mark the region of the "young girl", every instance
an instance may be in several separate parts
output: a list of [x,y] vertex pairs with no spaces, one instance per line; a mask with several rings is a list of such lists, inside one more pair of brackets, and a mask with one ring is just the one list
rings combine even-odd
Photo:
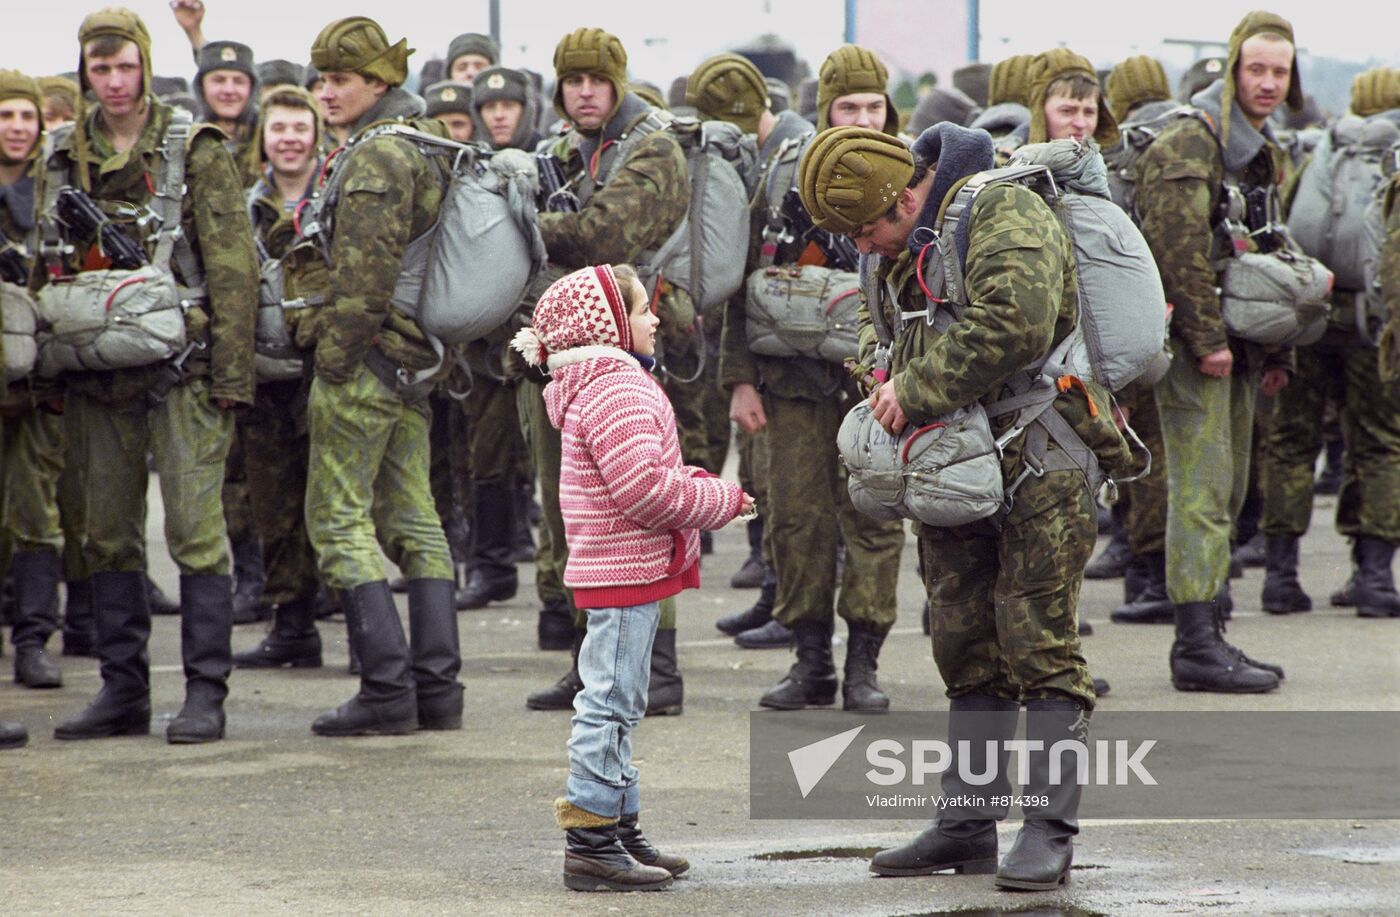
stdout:
[[640,802],[637,770],[631,765],[631,733],[645,713],[651,651],[662,600],[699,584],[699,529],[718,529],[751,509],[753,501],[739,486],[682,463],[673,412],[659,384],[651,376],[658,319],[633,268],[588,267],[560,279],[547,290],[535,308],[532,328],[523,329],[512,342],[530,364],[546,364],[552,378],[544,393],[550,421],[563,432],[560,501],[570,553],[564,577],[578,607],[588,610],[588,629],[577,660],[584,689],[576,696],[569,750],[570,770],[566,798],[555,800],[556,820],[566,832],[565,885],[575,890],[658,890],[689,867],[685,859],[661,854],[646,841],[637,825]]

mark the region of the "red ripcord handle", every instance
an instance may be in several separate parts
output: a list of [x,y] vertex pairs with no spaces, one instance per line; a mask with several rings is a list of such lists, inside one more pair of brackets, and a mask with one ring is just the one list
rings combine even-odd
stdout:
[[836,304],[847,298],[856,295],[860,292],[859,289],[853,289],[841,294],[837,297],[833,298],[823,312],[826,316],[830,315]]
[[134,284],[144,283],[149,278],[138,276],[134,276],[126,279],[116,286],[108,296],[104,305],[104,311],[109,312],[118,293],[123,289]]
[[910,448],[918,437],[933,430],[945,428],[946,424],[941,422],[937,422],[919,428],[909,437],[901,451],[901,463],[908,464],[908,453]]
[[916,279],[922,291],[929,300],[937,304],[942,305],[946,304],[947,300],[934,296],[924,280],[924,272],[923,267],[925,255],[928,249],[936,244],[936,240],[926,244],[921,248],[916,261]]

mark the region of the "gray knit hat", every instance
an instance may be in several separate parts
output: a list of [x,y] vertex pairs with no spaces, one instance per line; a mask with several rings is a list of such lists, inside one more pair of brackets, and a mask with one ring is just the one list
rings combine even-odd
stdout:
[[446,70],[450,75],[452,62],[459,57],[466,54],[475,54],[484,57],[493,66],[500,62],[500,47],[490,36],[479,33],[465,33],[455,37],[450,43],[445,57],[446,65]]

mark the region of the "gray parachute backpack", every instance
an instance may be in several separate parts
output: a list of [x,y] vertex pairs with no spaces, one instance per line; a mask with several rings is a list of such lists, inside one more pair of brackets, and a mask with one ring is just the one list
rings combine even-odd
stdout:
[[480,339],[507,321],[532,278],[544,266],[546,255],[534,204],[538,176],[530,155],[518,150],[492,151],[481,143],[459,143],[414,129],[406,124],[388,124],[368,130],[341,153],[314,205],[315,213],[303,230],[303,236],[316,238],[328,258],[346,160],[368,141],[387,135],[410,142],[426,157],[443,161],[448,178],[436,223],[405,247],[401,268],[390,303],[403,314],[415,320],[439,355],[439,366],[400,380],[415,385],[436,374],[447,346]]
[[1382,113],[1366,119],[1351,115],[1339,119],[1314,150],[1312,161],[1300,177],[1287,222],[1292,236],[1308,254],[1322,261],[1335,274],[1335,289],[1357,294],[1357,326],[1368,340],[1375,333],[1368,320],[1380,318],[1380,296],[1367,294],[1366,263],[1377,259],[1384,227],[1370,225],[1381,220],[1379,208],[1373,206],[1377,188],[1381,185],[1387,156],[1400,139],[1400,126],[1393,113]]

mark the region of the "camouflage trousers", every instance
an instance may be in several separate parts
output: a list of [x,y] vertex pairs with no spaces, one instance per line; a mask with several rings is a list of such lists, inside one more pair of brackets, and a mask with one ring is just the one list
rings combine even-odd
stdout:
[[489,485],[512,486],[528,477],[521,472],[528,467],[525,442],[520,418],[516,383],[478,375],[474,377],[471,392],[460,403],[460,410],[465,419],[466,442],[469,454],[469,478],[471,482]]
[[[877,521],[857,511],[850,501],[845,475],[836,450],[836,435],[847,406],[836,392],[828,400],[819,402],[764,395],[769,462],[767,531],[771,534],[773,560],[778,579],[774,618],[787,627],[806,622],[830,622],[834,611],[848,622],[862,625],[879,634],[886,634],[898,616],[896,588],[905,534],[902,521]],[[838,533],[844,541],[846,556],[838,598],[836,594],[836,556]]]
[[237,421],[246,448],[245,457],[248,492],[257,534],[262,538],[266,578],[263,596],[265,603],[276,606],[297,600],[314,601],[319,585],[316,558],[306,531],[305,500],[308,474],[309,444],[305,384],[298,379],[258,385],[255,405]]
[[85,553],[90,574],[145,571],[146,494],[150,476],[145,458],[152,453],[165,512],[165,534],[171,556],[182,575],[221,575],[229,573],[229,557],[221,497],[225,461],[234,430],[233,412],[221,410],[209,399],[209,381],[198,377],[175,387],[161,404],[141,412],[120,412],[92,398],[69,391],[66,410],[75,413],[78,433],[77,453],[82,456],[87,533]]
[[1400,542],[1400,380],[1384,383],[1379,378],[1378,350],[1360,345],[1344,349],[1315,346],[1297,349],[1297,373],[1277,397],[1270,431],[1265,438],[1261,485],[1264,497],[1263,531],[1266,535],[1299,537],[1307,531],[1312,516],[1314,468],[1325,439],[1324,408],[1330,395],[1340,404],[1340,423],[1345,449],[1343,485],[1337,503],[1336,526],[1346,536],[1365,535],[1392,543]]
[[1211,601],[1227,583],[1231,552],[1231,530],[1247,493],[1258,373],[1237,374],[1223,379],[1200,374],[1196,360],[1182,342],[1172,339],[1174,357],[1170,368],[1155,390],[1165,450],[1168,482],[1168,510],[1166,536],[1168,595],[1177,604]]
[[236,423],[234,432],[225,466],[225,477],[222,492],[226,529],[230,540],[234,545],[253,541],[257,536],[245,458],[246,453],[242,427]]
[[426,400],[407,405],[362,363],[346,383],[334,386],[317,377],[311,384],[308,408],[310,443],[305,525],[323,577],[330,588],[345,589],[386,578],[379,547],[408,579],[454,579],[453,564],[430,490],[428,429],[431,415]]
[[1077,605],[1084,570],[1096,541],[1096,509],[1083,477],[1076,472],[1050,472],[1039,478],[1028,477],[1016,492],[1014,504],[999,531],[987,521],[954,528],[918,527],[920,563],[930,604],[933,655],[949,697],[971,694],[991,695],[1016,702],[1067,697],[1092,711],[1096,698],[1078,637]]
[[1,467],[3,503],[0,507],[7,552],[60,551],[65,542],[58,504],[58,483],[63,470],[66,441],[64,416],[32,408],[15,416],[5,417],[3,425],[3,463]]
[[468,509],[471,473],[468,443],[469,430],[456,399],[436,391],[427,398],[431,413],[429,436],[430,462],[429,470],[430,486],[436,511],[445,526],[452,517]]
[[[535,468],[539,484],[542,521],[538,534],[536,557],[536,587],[541,604],[548,605],[566,601],[572,609],[572,595],[563,582],[568,553],[559,501],[559,487],[562,457],[561,433],[549,422],[543,397],[544,384],[525,378],[517,385],[516,394],[521,430]],[[575,625],[581,627],[585,615],[575,610]]]
[[[769,463],[767,434],[764,430],[754,434],[746,434],[741,431],[737,434],[739,455],[738,474],[739,481],[745,492],[754,496],[759,518],[766,520],[769,515]],[[763,537],[762,550],[765,563],[772,565],[772,548],[771,529],[765,524]]]
[[1137,398],[1130,415],[1131,426],[1152,456],[1151,467],[1146,475],[1125,485],[1124,494],[1127,498],[1126,521],[1130,550],[1137,556],[1164,552],[1167,517],[1167,464],[1160,419],[1153,394],[1150,388]]
[[79,450],[81,435],[76,411],[65,409],[63,420],[64,447],[62,468],[57,483],[56,498],[64,541],[62,556],[65,581],[74,582],[86,580],[90,576],[85,555],[86,527],[86,510],[84,476],[84,457]]

